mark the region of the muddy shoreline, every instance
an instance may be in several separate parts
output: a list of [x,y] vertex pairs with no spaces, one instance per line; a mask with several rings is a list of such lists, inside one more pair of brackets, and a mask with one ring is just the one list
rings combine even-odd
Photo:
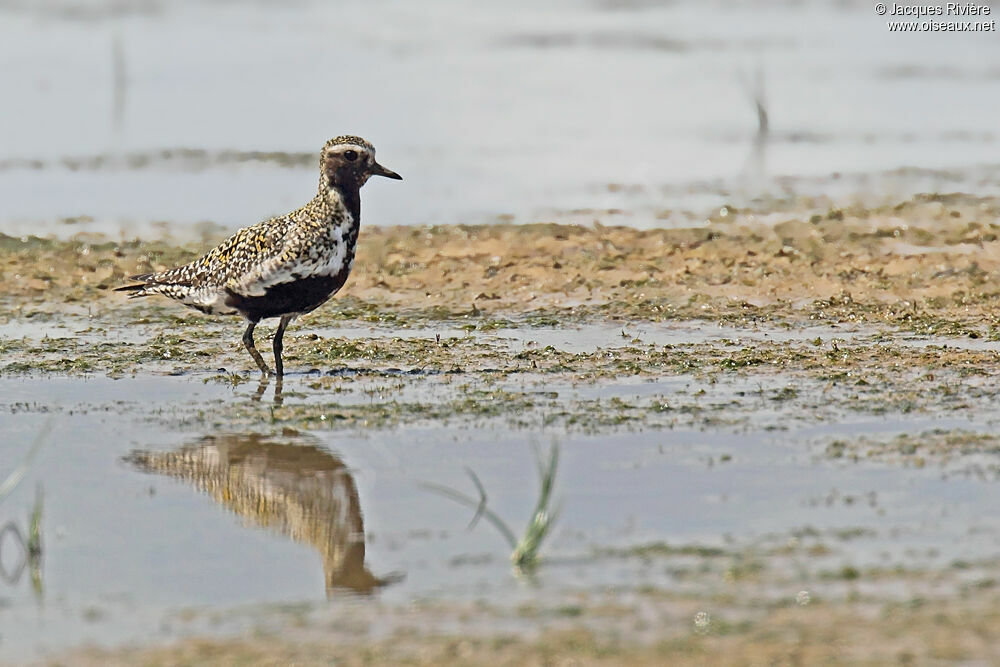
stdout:
[[[998,293],[989,278],[1000,265],[996,199],[954,194],[925,195],[877,209],[834,209],[823,215],[764,224],[753,214],[723,206],[703,227],[641,231],[624,227],[558,225],[554,224],[371,228],[362,231],[354,273],[337,300],[312,317],[317,325],[347,320],[397,325],[430,320],[469,319],[480,328],[495,318],[582,320],[668,321],[690,319],[744,323],[871,322],[928,334],[977,332],[986,336],[996,322],[991,312]],[[116,312],[143,312],[143,304],[121,304],[121,296],[107,291],[132,274],[158,270],[194,259],[219,239],[179,248],[162,242],[116,241],[83,235],[71,241],[0,237],[3,317],[37,317],[54,308],[76,305],[88,311],[113,307]]]
[[[882,209],[837,210],[771,225],[728,206],[699,228],[645,231],[616,227],[547,224],[365,229],[354,273],[341,296],[294,324],[286,337],[284,383],[260,383],[239,342],[239,321],[206,317],[158,299],[130,300],[110,290],[131,274],[188,262],[212,243],[184,246],[81,236],[67,241],[0,237],[0,373],[6,418],[23,441],[47,419],[125,432],[112,458],[93,442],[93,460],[116,475],[140,451],[168,450],[182,441],[185,461],[217,435],[288,473],[298,469],[273,453],[304,438],[313,460],[331,445],[347,453],[326,468],[403,474],[379,461],[414,455],[419,464],[400,479],[428,478],[453,456],[476,468],[506,447],[487,441],[497,433],[516,441],[562,440],[567,453],[599,452],[598,471],[678,465],[689,467],[751,495],[770,466],[790,484],[772,500],[793,509],[746,534],[726,532],[707,542],[656,530],[623,539],[569,521],[570,548],[560,548],[537,575],[541,593],[485,606],[475,595],[389,586],[386,599],[307,604],[293,613],[251,604],[248,624],[218,631],[210,620],[228,612],[194,605],[182,613],[184,628],[151,645],[125,634],[102,649],[56,645],[34,658],[58,663],[303,662],[450,664],[544,662],[546,656],[571,656],[583,664],[742,663],[773,659],[867,663],[997,658],[991,637],[1000,565],[990,544],[1000,527],[978,520],[974,502],[922,529],[910,515],[908,489],[928,484],[934,493],[989,497],[1000,470],[993,409],[1000,386],[1000,323],[994,314],[1000,265],[999,201],[965,195],[925,195]],[[455,555],[456,518],[434,538],[389,530],[397,500],[371,511],[372,491],[361,486],[370,551],[383,561],[422,548],[468,575],[510,577],[504,554],[477,542]],[[246,463],[244,501],[236,512],[270,526],[259,497],[278,477],[256,489],[254,466]],[[791,486],[801,474],[829,477],[834,489]],[[479,458],[434,434],[445,434],[455,442],[486,437]],[[642,573],[633,585],[601,583],[615,569]],[[582,567],[594,581],[580,589],[565,576]],[[214,502],[228,504],[236,489],[210,492]],[[728,492],[714,491],[722,518],[727,515]],[[436,577],[410,562],[410,579]],[[350,618],[356,631],[327,638]],[[168,492],[183,500],[193,492],[180,484]],[[834,513],[813,526],[815,508]],[[570,498],[587,501],[569,479]],[[405,600],[419,594],[419,614]],[[622,454],[599,444],[616,441]]]

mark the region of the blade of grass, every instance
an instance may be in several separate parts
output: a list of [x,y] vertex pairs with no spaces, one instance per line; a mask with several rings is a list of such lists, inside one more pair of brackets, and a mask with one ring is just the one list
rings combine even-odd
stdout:
[[492,523],[507,541],[511,549],[515,549],[517,545],[517,539],[513,532],[505,522],[491,510],[484,506],[482,495],[479,501],[473,498],[446,486],[424,482],[419,484],[420,487],[477,509],[477,513],[481,512],[482,516]]
[[24,477],[32,464],[33,460],[48,434],[51,431],[52,425],[51,421],[46,423],[36,437],[24,460],[15,470],[11,472],[0,486],[0,504],[17,487]]
[[36,560],[40,557],[42,552],[41,535],[41,525],[43,505],[43,496],[40,484],[36,489],[36,500],[32,510],[29,522],[29,534],[27,544],[27,550],[30,558]]
[[36,501],[30,518],[28,542],[27,541],[28,563],[32,586],[35,595],[40,599],[43,592],[41,560],[42,554],[41,527],[43,504],[43,496],[41,484],[36,487]]
[[484,487],[479,478],[471,468],[467,467],[465,469],[475,485],[480,495],[480,502],[477,508],[476,513],[466,528],[467,531],[473,529],[485,512],[487,503],[487,495]]

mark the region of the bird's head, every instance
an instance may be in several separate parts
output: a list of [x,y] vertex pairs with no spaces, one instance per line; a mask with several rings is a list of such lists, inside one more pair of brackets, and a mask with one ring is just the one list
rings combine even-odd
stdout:
[[380,165],[375,159],[375,148],[367,141],[357,136],[343,135],[329,140],[322,150],[320,162],[321,174],[321,183],[328,189],[335,187],[359,188],[365,184],[370,176],[376,175],[399,180],[403,180],[400,175]]

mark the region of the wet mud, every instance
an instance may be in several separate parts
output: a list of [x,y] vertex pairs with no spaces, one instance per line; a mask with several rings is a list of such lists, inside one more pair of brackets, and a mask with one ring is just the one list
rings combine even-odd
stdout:
[[[665,230],[547,224],[367,229],[349,285],[333,302],[294,323],[285,338],[286,377],[262,382],[240,343],[240,321],[205,317],[159,299],[129,300],[110,290],[131,275],[188,261],[211,245],[111,240],[84,235],[69,239],[0,238],[0,412],[14,462],[46,427],[53,431],[0,518],[24,528],[37,485],[44,498],[44,556],[35,585],[23,577],[0,588],[1,647],[15,660],[81,664],[264,663],[543,664],[546,656],[571,656],[582,664],[731,664],[777,660],[865,662],[994,659],[1000,523],[982,512],[999,498],[1000,444],[995,436],[1000,333],[994,311],[1000,257],[995,200],[964,195],[926,195],[878,209],[836,210],[763,223],[754,212],[726,208],[701,227]],[[425,482],[487,497],[490,509],[519,532],[538,494],[532,449],[555,444],[562,453],[555,491],[560,514],[533,573],[512,571],[507,548],[487,521],[465,530],[475,512],[427,491]],[[42,618],[59,638],[41,632],[34,607],[44,599]],[[262,351],[274,323],[257,329]],[[151,644],[150,623],[163,629]]]

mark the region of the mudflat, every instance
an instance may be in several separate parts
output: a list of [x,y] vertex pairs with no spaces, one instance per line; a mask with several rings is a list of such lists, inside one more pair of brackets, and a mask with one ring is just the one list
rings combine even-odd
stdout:
[[[201,315],[160,299],[130,300],[110,290],[129,276],[190,261],[218,238],[186,246],[83,235],[67,240],[0,237],[0,384],[8,435],[26,451],[36,433],[55,424],[32,471],[46,495],[46,552],[34,593],[21,581],[0,609],[13,659],[79,664],[271,663],[540,664],[557,657],[585,664],[743,664],[753,661],[883,663],[995,659],[999,523],[983,513],[998,500],[1000,438],[995,435],[1000,350],[998,200],[961,194],[920,195],[891,206],[773,214],[725,207],[699,227],[654,230],[556,224],[365,228],[351,280],[334,301],[293,323],[286,337],[284,383],[260,382],[239,341],[240,322]],[[422,481],[470,489],[464,467],[476,471],[496,512],[520,529],[535,499],[531,443],[559,446],[563,462],[555,480],[562,511],[536,571],[512,573],[502,541],[486,523],[464,531],[473,512],[425,490]],[[49,587],[62,593],[47,609],[64,640],[45,639],[33,622],[33,598]],[[317,490],[316,479],[346,478],[349,513]],[[123,499],[113,527],[87,507],[105,507],[113,492]],[[217,566],[222,550],[247,583],[241,592]],[[32,494],[19,490],[9,507],[29,507]],[[108,555],[115,554],[115,572],[91,566]],[[157,623],[165,630],[154,642],[144,628]],[[344,551],[348,532],[362,548]]]

